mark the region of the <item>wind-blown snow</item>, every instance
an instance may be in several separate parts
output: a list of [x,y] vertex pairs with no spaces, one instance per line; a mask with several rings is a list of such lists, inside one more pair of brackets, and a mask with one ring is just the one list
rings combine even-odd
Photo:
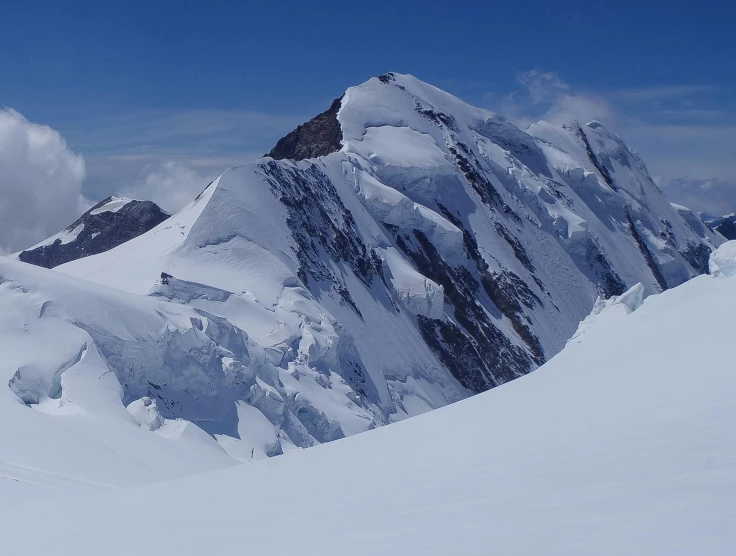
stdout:
[[[206,552],[339,555],[408,554],[441,555],[529,554],[727,555],[736,552],[736,402],[732,324],[736,295],[736,278],[703,276],[639,303],[639,286],[618,302],[607,304],[588,320],[587,329],[554,358],[532,374],[478,396],[395,425],[284,457],[158,484],[111,493],[75,493],[73,504],[66,498],[8,503],[0,509],[0,532],[4,551],[15,556],[53,549],[55,555],[129,554],[133,543],[151,553],[201,554]],[[18,532],[25,524],[44,523],[44,536],[33,540]],[[715,258],[735,260],[731,245],[720,249]]]

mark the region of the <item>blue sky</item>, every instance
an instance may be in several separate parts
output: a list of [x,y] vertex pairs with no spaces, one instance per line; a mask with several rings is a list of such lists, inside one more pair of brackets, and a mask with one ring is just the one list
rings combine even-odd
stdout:
[[409,72],[476,104],[499,112],[523,125],[537,118],[598,118],[621,134],[644,157],[654,175],[665,181],[677,177],[736,180],[736,50],[733,32],[736,10],[729,2],[528,1],[322,2],[146,1],[47,1],[4,2],[0,19],[0,106],[14,109],[30,121],[50,126],[66,139],[69,149],[84,156],[86,171],[82,192],[93,201],[120,190],[162,198],[172,196],[168,208],[176,208],[190,191],[229,165],[256,157],[297,124],[323,110],[348,87],[387,71]]

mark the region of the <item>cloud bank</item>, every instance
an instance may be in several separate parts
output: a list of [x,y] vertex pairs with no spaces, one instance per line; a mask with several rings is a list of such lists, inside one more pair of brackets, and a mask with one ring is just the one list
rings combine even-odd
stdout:
[[247,111],[217,111],[159,112],[124,114],[95,121],[74,121],[65,127],[65,134],[85,156],[71,151],[64,137],[51,127],[30,122],[14,109],[0,110],[0,255],[25,249],[61,231],[95,203],[112,194],[154,201],[167,211],[173,213],[184,207],[213,179],[230,167],[260,157],[279,138],[303,120],[304,116],[279,116]]
[[89,198],[101,199],[113,193],[153,200],[169,212],[178,210],[191,200],[213,179],[230,167],[257,159],[272,148],[278,139],[312,116],[308,115],[285,116],[242,110],[161,110],[136,113],[120,114],[110,118],[94,117],[72,132],[75,146],[85,153],[88,178],[84,186],[84,192]]
[[188,166],[176,162],[172,160],[165,160],[148,165],[144,168],[143,177],[124,187],[120,192],[123,196],[154,201],[166,211],[173,213],[181,209],[194,199],[205,187],[209,181],[204,175]]
[[85,163],[82,156],[69,150],[63,137],[56,131],[47,126],[31,123],[14,109],[0,110],[0,253],[7,253],[24,249],[56,233],[67,226],[90,205],[82,195],[82,183],[85,177]]

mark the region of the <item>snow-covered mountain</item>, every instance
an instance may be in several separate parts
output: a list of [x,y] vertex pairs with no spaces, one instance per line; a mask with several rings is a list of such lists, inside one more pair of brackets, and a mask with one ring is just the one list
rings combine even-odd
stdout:
[[[0,545],[4,553],[18,556],[42,553],[121,556],[142,550],[158,554],[198,555],[203,553],[312,554],[327,555],[420,554],[429,556],[502,554],[517,555],[729,555],[735,553],[734,517],[736,513],[736,373],[732,372],[736,351],[732,337],[733,308],[736,303],[736,241],[720,247],[711,260],[712,273],[642,301],[643,287],[637,284],[620,297],[598,304],[563,351],[536,372],[493,390],[410,420],[292,455],[137,488],[108,492],[100,485],[67,483],[57,495],[30,481],[44,476],[19,465],[2,471],[0,479]],[[80,469],[94,468],[86,456],[69,450],[54,455],[76,459]],[[140,314],[155,314],[156,300],[140,298]],[[33,539],[22,532],[43,523],[43,534]],[[161,437],[130,424],[130,435]],[[58,422],[78,426],[81,418],[68,415]],[[59,473],[46,479],[60,483],[65,477]],[[108,291],[100,286],[94,296]]]
[[[709,253],[723,238],[681,216],[650,179],[642,161],[598,122],[557,127],[541,121],[525,132],[494,114],[469,105],[408,75],[387,74],[348,90],[330,109],[283,138],[267,158],[225,171],[186,208],[149,231],[103,253],[75,260],[47,272],[10,261],[0,263],[1,308],[9,315],[0,331],[13,354],[1,363],[17,411],[54,413],[53,419],[86,424],[97,446],[105,420],[93,416],[113,412],[116,428],[139,427],[127,445],[132,455],[141,441],[167,445],[172,429],[194,431],[193,421],[212,435],[195,442],[245,461],[333,440],[428,411],[525,375],[559,352],[598,298],[618,295],[640,282],[643,294],[659,292],[707,271]],[[186,435],[176,445],[191,446]]]
[[706,224],[714,231],[720,234],[725,238],[729,240],[736,240],[736,212],[722,217],[711,218],[706,221]]
[[76,259],[104,252],[148,231],[170,216],[159,208],[155,203],[118,197],[109,197],[90,209],[63,231],[32,247],[17,254],[17,258],[21,261],[48,268],[52,268]]

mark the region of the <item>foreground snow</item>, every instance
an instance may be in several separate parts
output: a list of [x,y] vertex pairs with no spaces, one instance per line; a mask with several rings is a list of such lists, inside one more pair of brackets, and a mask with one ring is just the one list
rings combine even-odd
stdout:
[[[139,488],[20,503],[0,505],[0,536],[4,554],[37,554],[53,550],[54,554],[243,554],[521,554],[736,554],[736,384],[733,309],[736,305],[736,276],[703,276],[641,302],[638,287],[613,302],[600,304],[561,353],[535,372],[489,392],[401,423],[286,456]],[[43,537],[30,538],[24,528],[42,523]],[[734,245],[727,244],[719,252],[721,264]]]

